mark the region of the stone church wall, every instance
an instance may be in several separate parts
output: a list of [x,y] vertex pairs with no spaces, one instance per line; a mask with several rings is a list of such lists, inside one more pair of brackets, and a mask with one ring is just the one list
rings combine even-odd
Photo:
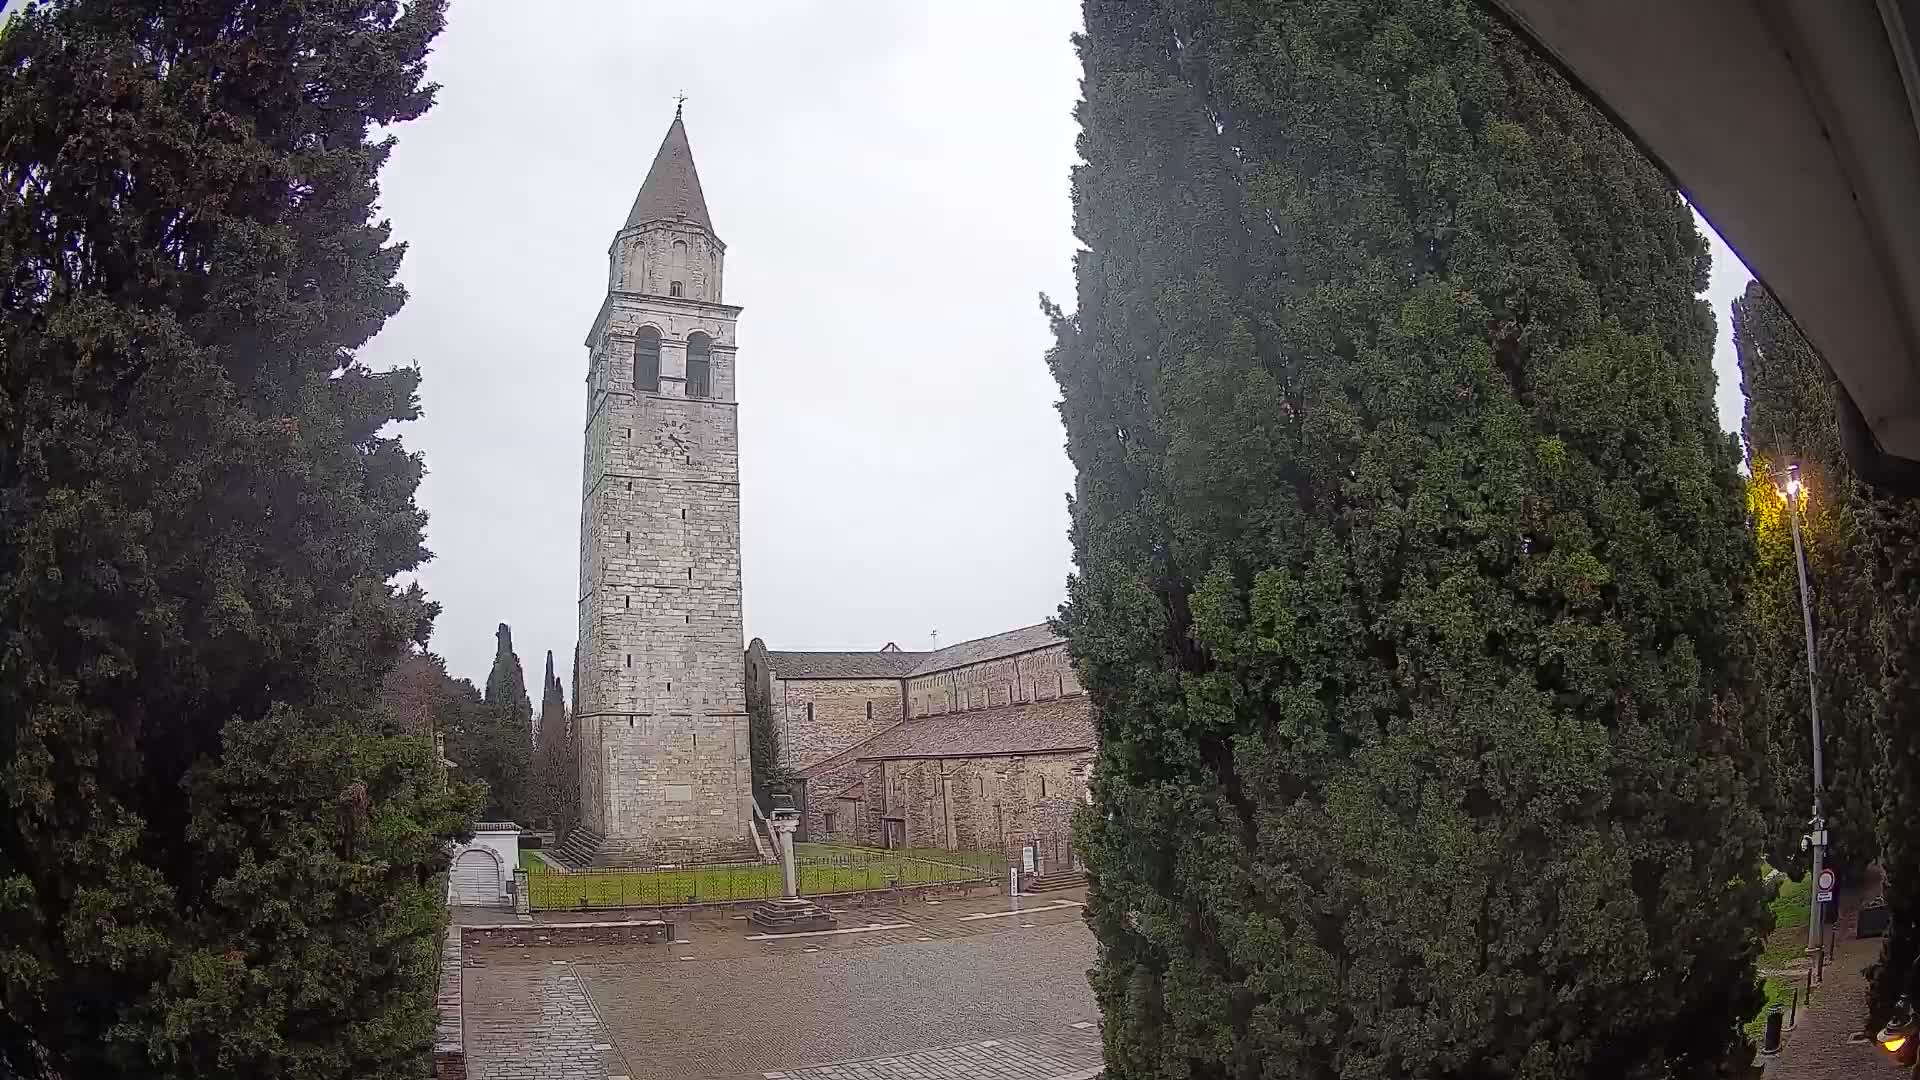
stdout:
[[[882,845],[887,841],[885,820],[900,821],[899,846],[956,850],[997,850],[1016,860],[1027,843],[1040,848],[1049,863],[1066,858],[1073,813],[1086,799],[1092,752],[858,762],[808,781],[807,829],[810,839]],[[835,798],[856,783],[864,786],[858,801]],[[826,818],[830,812],[835,817],[830,830]]]
[[770,697],[775,730],[780,736],[783,762],[795,770],[804,769],[869,738],[904,719],[899,679],[777,679],[772,680]]
[[1064,643],[1046,648],[948,670],[910,677],[907,681],[906,694],[910,717],[918,717],[1054,698],[1081,691]]

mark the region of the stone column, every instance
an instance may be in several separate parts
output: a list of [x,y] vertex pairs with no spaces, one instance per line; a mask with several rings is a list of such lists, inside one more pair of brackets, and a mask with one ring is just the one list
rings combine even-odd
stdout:
[[798,823],[797,815],[776,811],[768,820],[774,840],[779,849],[783,875],[783,896],[787,898],[798,897],[794,847],[794,838]]

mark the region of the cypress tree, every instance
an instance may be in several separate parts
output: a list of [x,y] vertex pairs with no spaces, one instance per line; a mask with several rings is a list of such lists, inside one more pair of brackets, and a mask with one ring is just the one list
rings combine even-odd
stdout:
[[1872,972],[1870,1028],[1882,1022],[1900,995],[1920,995],[1920,509],[1911,498],[1878,497],[1865,501],[1859,520],[1876,602],[1871,618],[1872,659],[1879,671],[1874,697],[1875,732],[1879,754],[1874,775],[1878,805],[1877,836],[1891,919],[1879,960]]
[[577,769],[570,734],[562,684],[554,672],[554,655],[549,651],[546,658],[543,695],[532,770],[536,790],[533,809],[553,828],[563,831],[572,824],[577,812]]
[[20,10],[0,34],[0,627],[0,1074],[24,1077],[411,1077],[423,1074],[432,1039],[448,844],[470,824],[474,793],[436,777],[428,740],[400,735],[381,709],[382,677],[411,644],[424,642],[435,609],[418,590],[389,584],[425,559],[416,490],[422,467],[390,430],[417,415],[417,370],[370,371],[354,355],[405,299],[394,279],[402,252],[374,211],[377,175],[394,142],[372,131],[419,116],[432,102],[423,60],[443,21],[440,0],[303,3],[65,0]]
[[500,714],[506,724],[516,725],[530,744],[534,736],[532,721],[533,714],[521,663],[514,649],[509,625],[501,622],[496,629],[496,655],[487,680],[485,692],[486,703]]
[[1750,555],[1736,445],[1715,423],[1706,245],[1673,187],[1562,81],[1466,0],[1287,0],[1255,5],[1087,0],[1076,207],[1078,310],[1058,317],[1052,364],[1077,477],[1072,526],[1077,568],[1061,618],[1100,719],[1094,807],[1081,821],[1109,1076],[1707,1077],[1744,1046],[1736,1028],[1754,1013],[1762,822],[1750,798],[1762,746],[1739,706],[1741,647],[1737,609]]
[[1880,754],[1874,730],[1878,677],[1874,663],[1873,615],[1879,604],[1861,524],[1872,494],[1858,484],[1838,445],[1831,372],[1760,282],[1752,282],[1732,306],[1734,337],[1747,403],[1743,427],[1748,453],[1757,560],[1747,608],[1752,632],[1751,700],[1769,736],[1767,800],[1770,862],[1798,878],[1809,863],[1801,844],[1811,808],[1812,770],[1805,627],[1789,521],[1782,495],[1788,463],[1797,461],[1806,494],[1800,520],[1815,620],[1818,702],[1823,729],[1824,801],[1831,842],[1827,860],[1845,880],[1855,880],[1877,856],[1875,766]]
[[486,683],[485,693],[476,706],[466,705],[456,708],[457,727],[449,731],[449,756],[469,777],[485,782],[489,791],[485,813],[489,820],[521,821],[536,811],[532,759],[532,706],[526,690],[523,672],[512,642],[510,627],[502,622],[496,629],[496,655]]

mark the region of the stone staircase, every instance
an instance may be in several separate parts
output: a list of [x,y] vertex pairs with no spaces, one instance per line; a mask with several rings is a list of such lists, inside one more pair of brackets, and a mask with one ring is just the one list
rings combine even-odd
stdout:
[[591,866],[604,842],[601,834],[583,825],[576,825],[550,853],[558,861],[569,869],[583,869]]
[[1052,870],[1029,877],[1022,889],[1023,893],[1031,894],[1058,891],[1081,887],[1086,881],[1084,870],[1075,868]]

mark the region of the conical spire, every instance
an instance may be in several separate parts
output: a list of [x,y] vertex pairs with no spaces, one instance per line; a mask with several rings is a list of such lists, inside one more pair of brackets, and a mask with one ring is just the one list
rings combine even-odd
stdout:
[[675,117],[659,149],[625,223],[627,227],[654,220],[684,220],[713,232],[684,125],[677,108]]

